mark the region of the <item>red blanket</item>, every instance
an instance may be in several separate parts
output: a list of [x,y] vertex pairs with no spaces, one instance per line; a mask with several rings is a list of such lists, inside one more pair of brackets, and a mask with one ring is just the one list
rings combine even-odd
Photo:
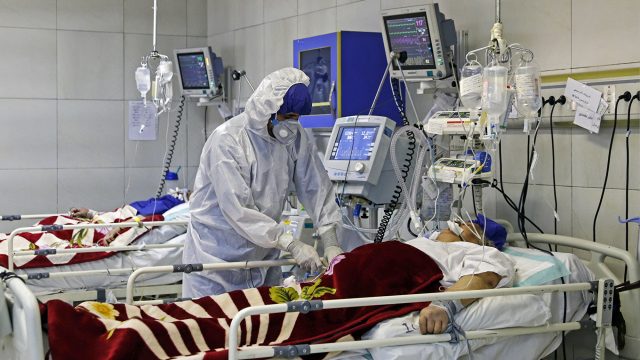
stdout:
[[[194,300],[156,306],[135,306],[86,302],[74,308],[64,302],[52,300],[45,304],[44,315],[48,324],[51,353],[54,359],[148,359],[167,358],[197,354],[206,359],[223,359],[227,358],[228,330],[231,320],[238,310],[253,305],[281,303],[293,299],[332,299],[437,292],[442,274],[433,260],[421,251],[402,243],[394,241],[363,246],[339,258],[317,282],[302,284],[300,293],[293,288],[265,287],[250,289]],[[264,345],[332,342],[357,337],[380,321],[423,308],[427,303],[351,308],[318,311],[305,314],[292,313],[252,316],[241,324],[240,345]]]
[[[123,228],[119,230],[116,237],[108,242],[103,240],[111,228],[102,228],[66,230],[47,232],[32,232],[20,233],[14,237],[13,250],[59,249],[102,246],[126,246],[148,231],[148,227]],[[116,254],[112,252],[104,251],[102,252],[67,254],[58,254],[45,256],[37,255],[14,257],[14,264],[16,268],[32,268],[74,264],[101,259]],[[137,211],[132,207],[127,205],[114,211],[103,213],[90,220],[73,218],[62,215],[48,217],[38,222],[35,226],[50,225],[72,225],[92,223],[116,223],[133,221]],[[8,262],[8,234],[0,234],[0,266],[7,267]],[[140,217],[140,221],[163,221],[162,214],[146,217]]]

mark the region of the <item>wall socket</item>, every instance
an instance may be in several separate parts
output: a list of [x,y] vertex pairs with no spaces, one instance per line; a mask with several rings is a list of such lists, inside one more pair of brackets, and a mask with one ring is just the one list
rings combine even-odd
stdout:
[[607,113],[609,114],[613,114],[615,107],[616,98],[616,94],[615,85],[606,85],[603,90],[603,95],[605,100],[606,100],[609,105],[607,109]]

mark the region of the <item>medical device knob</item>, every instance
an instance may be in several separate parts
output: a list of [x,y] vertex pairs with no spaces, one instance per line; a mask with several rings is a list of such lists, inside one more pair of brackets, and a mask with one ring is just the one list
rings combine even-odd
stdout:
[[354,167],[354,169],[356,172],[361,174],[364,173],[365,169],[365,164],[360,162],[357,162]]

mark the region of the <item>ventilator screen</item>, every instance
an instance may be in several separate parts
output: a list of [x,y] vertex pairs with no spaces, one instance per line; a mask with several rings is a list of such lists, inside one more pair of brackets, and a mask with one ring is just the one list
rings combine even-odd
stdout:
[[330,159],[333,160],[370,160],[374,148],[379,127],[361,127],[345,126],[340,129],[336,142],[333,147]]

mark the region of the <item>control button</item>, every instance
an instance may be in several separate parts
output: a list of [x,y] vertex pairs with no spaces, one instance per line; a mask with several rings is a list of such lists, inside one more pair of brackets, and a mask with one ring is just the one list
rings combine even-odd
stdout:
[[354,167],[354,170],[358,173],[363,173],[365,169],[365,164],[360,162],[357,162]]
[[433,71],[427,71],[427,76],[433,76]]
[[437,74],[438,77],[442,77],[443,75],[442,71],[438,71]]

